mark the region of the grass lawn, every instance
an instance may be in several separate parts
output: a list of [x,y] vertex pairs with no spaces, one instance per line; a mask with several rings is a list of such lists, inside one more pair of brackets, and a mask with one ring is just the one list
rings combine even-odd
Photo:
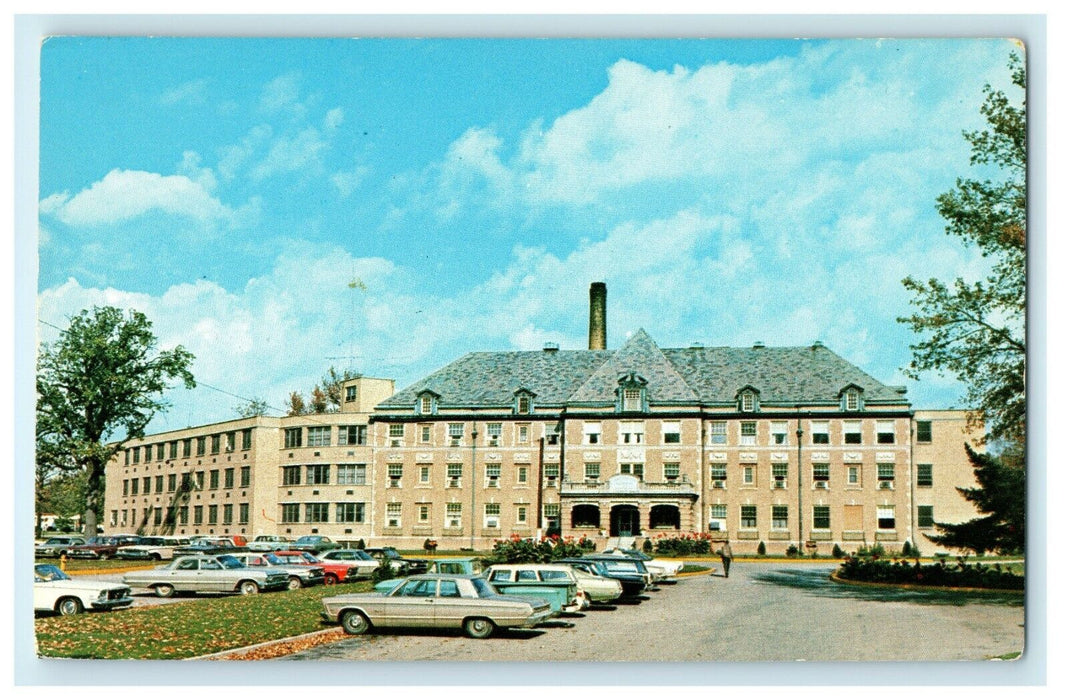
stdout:
[[66,573],[75,574],[84,571],[139,568],[151,568],[169,563],[168,561],[152,562],[123,560],[119,559],[99,560],[69,559],[61,566],[60,559],[56,558],[35,559],[35,564],[49,564],[62,568]]
[[184,659],[315,631],[324,628],[320,620],[321,598],[344,593],[370,591],[371,582],[354,583],[244,596],[199,598],[180,603],[62,617],[39,618],[35,621],[38,655],[53,658],[132,659]]

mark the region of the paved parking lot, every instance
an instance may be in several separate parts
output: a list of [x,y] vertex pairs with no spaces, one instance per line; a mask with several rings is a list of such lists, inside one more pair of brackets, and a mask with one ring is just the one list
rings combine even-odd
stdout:
[[675,586],[664,586],[639,605],[622,605],[613,610],[591,610],[581,616],[552,621],[546,628],[510,631],[485,640],[466,639],[458,632],[418,632],[371,634],[300,652],[285,658],[302,659],[392,661],[431,660],[451,661],[636,661],[939,660],[980,660],[1024,649],[1024,612],[1022,596],[908,591],[836,584],[828,579],[832,566],[773,563],[735,563],[730,579],[706,575],[683,579]]

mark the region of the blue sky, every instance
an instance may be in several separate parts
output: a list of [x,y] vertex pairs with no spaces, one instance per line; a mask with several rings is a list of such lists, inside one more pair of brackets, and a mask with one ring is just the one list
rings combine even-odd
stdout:
[[[171,392],[172,410],[151,425],[157,431],[230,418],[241,397],[259,397],[280,408],[291,389],[309,390],[330,365],[397,379],[398,389],[470,350],[585,347],[589,282],[607,282],[609,347],[644,327],[661,346],[823,343],[885,383],[906,385],[916,408],[956,406],[962,388],[946,377],[903,378],[912,336],[895,318],[911,312],[902,277],[977,278],[986,268],[978,254],[945,234],[934,200],[970,169],[962,130],[980,128],[983,83],[1009,89],[1006,61],[1015,44],[1002,40],[404,40],[57,38],[42,45],[38,310],[41,320],[60,326],[80,309],[97,303],[133,307],[148,313],[163,346],[183,345],[197,355],[193,374],[208,387]],[[57,332],[42,323],[41,338],[48,342]]]

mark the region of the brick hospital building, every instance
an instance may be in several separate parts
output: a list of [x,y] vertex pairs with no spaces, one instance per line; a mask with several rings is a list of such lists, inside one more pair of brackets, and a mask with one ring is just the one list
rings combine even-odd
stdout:
[[606,289],[597,282],[591,288],[589,348],[469,353],[396,393],[392,380],[363,377],[346,383],[340,412],[279,418],[259,416],[153,435],[129,443],[108,468],[104,524],[107,531],[186,534],[323,534],[340,541],[417,548],[432,538],[443,548],[489,548],[495,539],[558,532],[599,541],[708,531],[740,552],[755,551],[761,541],[770,553],[782,553],[790,543],[828,554],[835,543],[848,550],[877,543],[896,549],[909,542],[929,551],[933,521],[954,522],[974,518],[975,510],[955,489],[975,482],[963,445],[980,437],[968,431],[965,411],[914,410],[901,387],[884,385],[818,342],[803,347],[660,347],[644,330],[636,330],[618,350],[606,348]]

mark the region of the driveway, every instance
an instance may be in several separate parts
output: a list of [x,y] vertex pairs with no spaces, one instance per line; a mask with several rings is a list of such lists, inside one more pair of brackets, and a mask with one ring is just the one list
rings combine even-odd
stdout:
[[706,575],[681,579],[676,586],[663,586],[638,605],[621,605],[611,610],[591,610],[581,616],[554,620],[542,629],[509,631],[486,640],[470,640],[457,633],[433,631],[371,634],[300,652],[285,658],[384,661],[439,660],[453,662],[478,661],[791,661],[795,660],[914,661],[978,660],[1022,650],[1024,638],[1024,612],[1022,596],[908,591],[852,586],[829,581],[832,566],[735,562],[730,579]]

